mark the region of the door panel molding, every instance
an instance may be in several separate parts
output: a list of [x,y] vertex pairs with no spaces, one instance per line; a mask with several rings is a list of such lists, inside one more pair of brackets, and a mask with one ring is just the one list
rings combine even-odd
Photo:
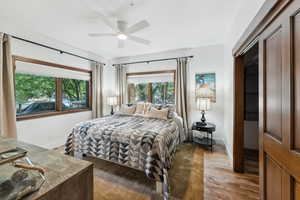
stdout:
[[263,148],[264,146],[264,151],[274,160],[278,163],[280,163],[281,167],[290,174],[292,174],[295,179],[300,180],[300,165],[294,165],[291,163],[300,163],[300,154],[295,151],[291,151],[284,146],[285,145],[280,144],[271,137],[267,135],[264,135],[264,143]]
[[293,110],[292,123],[292,134],[290,139],[291,145],[291,149],[296,151],[300,153],[300,134],[295,134],[300,132],[300,119],[300,112],[297,112],[297,110],[300,110],[300,79],[296,77],[300,77],[300,22],[300,12],[299,9],[296,13],[289,18],[290,31],[291,55],[292,74],[291,78],[292,86],[292,98],[292,112]]
[[282,126],[282,91],[283,91],[282,84],[282,74],[283,68],[282,59],[282,38],[283,32],[281,24],[271,29],[266,36],[262,38],[263,42],[263,55],[262,59],[264,60],[265,72],[267,75],[264,82],[265,86],[265,90],[263,98],[265,99],[264,106],[264,113],[265,111],[264,119],[265,123],[263,131],[275,138],[282,143],[283,136],[282,131],[283,131]]

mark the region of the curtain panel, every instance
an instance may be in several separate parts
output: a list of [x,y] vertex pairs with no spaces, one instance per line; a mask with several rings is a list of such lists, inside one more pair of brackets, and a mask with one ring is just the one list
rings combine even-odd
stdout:
[[11,52],[11,37],[3,33],[0,33],[0,135],[2,136],[15,138],[17,137],[16,122],[16,113],[15,100],[14,79],[14,73],[12,57]]
[[127,103],[127,84],[126,71],[126,67],[120,64],[119,64],[115,66],[116,68],[116,94],[118,98],[118,103],[119,107],[123,104]]
[[92,79],[93,93],[92,112],[92,116],[95,120],[95,118],[99,118],[103,116],[103,64],[99,63],[96,63],[93,68],[92,73]]
[[176,75],[175,90],[175,99],[176,111],[179,116],[182,117],[183,121],[183,127],[185,132],[185,136],[186,136],[185,140],[190,139],[192,138],[189,134],[188,127],[188,123],[187,104],[187,75],[188,59],[186,58],[178,58],[177,61]]

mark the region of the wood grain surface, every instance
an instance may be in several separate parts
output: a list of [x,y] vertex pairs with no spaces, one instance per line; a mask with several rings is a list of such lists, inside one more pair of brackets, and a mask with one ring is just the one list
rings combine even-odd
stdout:
[[0,152],[7,149],[18,147],[22,148],[28,151],[27,155],[31,160],[35,164],[45,169],[45,175],[46,181],[40,189],[40,190],[25,198],[25,200],[57,200],[55,199],[64,200],[93,200],[93,164],[87,161],[77,159],[70,156],[66,156],[58,152],[52,150],[48,150],[37,146],[28,144],[11,139],[0,137]]

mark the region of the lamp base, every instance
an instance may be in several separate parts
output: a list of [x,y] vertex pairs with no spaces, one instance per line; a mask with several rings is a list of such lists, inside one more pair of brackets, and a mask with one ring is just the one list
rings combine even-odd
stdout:
[[202,111],[202,113],[201,122],[197,122],[197,125],[200,126],[206,126],[207,125],[205,115],[205,111]]
[[114,115],[113,105],[112,107],[111,105],[111,115]]

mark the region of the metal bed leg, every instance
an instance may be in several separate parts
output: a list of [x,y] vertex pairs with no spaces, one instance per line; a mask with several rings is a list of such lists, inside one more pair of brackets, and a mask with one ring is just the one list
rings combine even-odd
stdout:
[[83,154],[79,152],[74,152],[74,157],[80,159],[84,158],[83,157]]

